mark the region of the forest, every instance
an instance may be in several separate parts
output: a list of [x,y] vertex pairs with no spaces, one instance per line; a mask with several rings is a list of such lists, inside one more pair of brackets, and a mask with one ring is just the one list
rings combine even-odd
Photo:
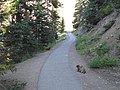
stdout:
[[[59,1],[60,0],[1,0],[0,3],[0,77],[4,75],[6,72],[6,70],[16,71],[15,64],[23,61],[33,56],[38,52],[42,52],[46,50],[48,50],[57,42],[60,33],[61,35],[64,31],[64,18],[59,17],[58,8],[63,6],[62,5]],[[120,67],[120,33],[120,21],[120,0],[76,0],[75,10],[74,15],[73,26],[77,34],[75,33],[77,37],[76,46],[77,51],[82,55],[86,56],[88,60],[90,68],[98,68],[115,67],[116,71],[119,71]],[[0,86],[2,86],[1,82]]]
[[[48,50],[55,44],[59,37],[58,33],[59,34],[60,34],[64,32],[64,18],[59,17],[58,8],[62,6],[62,4],[57,0],[0,0],[0,78],[4,75],[6,74],[6,70],[9,70],[13,72],[16,71],[15,64],[18,63],[19,63],[32,57],[37,53],[40,52],[44,52],[42,51]],[[1,83],[0,86],[4,87],[3,86]]]
[[62,20],[58,14],[57,8],[61,7],[63,5],[57,0],[1,0],[0,3],[0,74],[3,74],[3,69],[10,69],[9,65],[17,63],[25,60],[28,58],[32,57],[36,52],[40,52],[44,50],[49,49],[53,43],[55,43],[58,38],[58,33],[62,33],[64,30],[64,21],[62,17]]

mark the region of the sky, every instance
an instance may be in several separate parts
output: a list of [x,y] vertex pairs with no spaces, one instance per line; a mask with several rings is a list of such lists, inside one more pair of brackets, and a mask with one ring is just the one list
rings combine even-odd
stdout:
[[65,24],[65,31],[72,31],[73,29],[73,25],[72,24],[74,11],[75,4],[76,0],[60,0],[58,1],[62,2],[63,6],[63,8],[61,8],[60,13],[64,18]]

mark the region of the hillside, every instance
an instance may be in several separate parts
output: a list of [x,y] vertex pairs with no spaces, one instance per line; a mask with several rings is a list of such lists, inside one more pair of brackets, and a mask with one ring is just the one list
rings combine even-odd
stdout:
[[[106,0],[104,1],[107,1],[103,3],[98,0],[94,1],[90,0],[91,1],[87,3],[83,1],[82,4],[80,7],[76,7],[81,9],[78,9],[82,11],[77,15],[82,15],[78,17],[73,21],[74,27],[75,28],[76,28],[78,36],[77,42],[76,44],[76,48],[80,54],[84,56],[90,68],[94,70],[96,72],[103,76],[103,78],[104,78],[113,84],[117,85],[118,87],[120,84],[120,11],[118,7],[114,6],[114,8],[113,10],[113,6],[109,6],[112,5],[117,5],[117,2],[119,2],[119,0],[115,0],[114,2],[110,2]],[[85,4],[89,5],[85,7],[86,8],[81,7]],[[97,12],[93,9],[95,8],[99,8],[97,11]],[[74,21],[78,19],[79,21]],[[75,14],[76,16],[76,12],[77,12],[76,10]],[[80,3],[82,2],[79,2],[76,3]],[[118,9],[115,9],[116,8]],[[99,17],[96,17],[97,16]]]
[[116,17],[116,13],[113,13],[104,18],[94,27],[92,31],[87,34],[90,35],[94,35],[92,36],[101,35],[101,37],[99,41],[97,41],[99,42],[95,44],[97,45],[99,43],[104,43],[104,42],[108,45],[112,47],[109,54],[112,56],[116,56],[118,59],[119,57],[120,52],[119,54],[119,49],[120,45],[119,47],[120,42],[119,41],[120,27],[120,17],[119,13]]

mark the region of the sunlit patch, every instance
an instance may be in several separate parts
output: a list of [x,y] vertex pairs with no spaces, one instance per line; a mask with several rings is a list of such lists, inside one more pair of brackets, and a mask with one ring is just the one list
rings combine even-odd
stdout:
[[7,30],[1,27],[0,28],[0,32],[1,30],[4,34],[6,31]]
[[68,0],[70,1],[66,0],[58,0],[63,4],[63,8],[60,9],[60,14],[64,17],[65,25],[65,31],[72,31],[73,29],[73,25],[72,24],[74,11],[75,4],[76,0]]

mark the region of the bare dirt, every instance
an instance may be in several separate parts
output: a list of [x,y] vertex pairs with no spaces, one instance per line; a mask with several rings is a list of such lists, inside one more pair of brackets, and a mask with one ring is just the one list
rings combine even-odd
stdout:
[[[102,68],[101,70],[99,69],[93,69],[89,68],[88,62],[89,64],[89,59],[86,57],[82,56],[81,57],[75,49],[74,45],[74,43],[71,47],[69,55],[70,56],[69,58],[69,62],[71,70],[73,70],[73,71],[75,74],[77,78],[77,80],[78,78],[81,84],[82,84],[83,90],[120,90],[120,84],[118,83],[116,84],[114,80],[116,79],[110,77],[112,76],[106,72],[105,74],[105,72]],[[84,74],[77,72],[76,64],[77,66],[77,64],[82,65],[86,68],[86,72],[88,73]]]
[[[69,51],[68,57],[69,61],[69,66],[72,72],[76,78],[77,82],[78,80],[79,82],[82,86],[83,90],[120,90],[120,85],[116,85],[111,83],[112,82],[108,82],[105,75],[97,72],[89,68],[88,63],[85,59],[78,54],[75,48],[75,42],[71,47]],[[61,44],[65,41],[63,41],[59,43],[49,51],[43,52],[45,53],[38,54],[34,57],[33,58],[18,64],[17,66],[16,64],[17,72],[13,74],[10,73],[5,76],[9,77],[11,80],[11,78],[19,80],[25,82],[27,82],[27,84],[25,88],[23,89],[26,90],[37,90],[38,84],[38,78],[42,69],[42,68],[44,65],[47,59],[54,50],[60,46],[61,46]],[[84,74],[77,72],[76,66],[77,64],[82,65],[86,68],[86,72],[88,73]]]
[[49,56],[54,50],[55,49],[60,46],[62,42],[61,42],[57,44],[50,50],[39,54],[37,54],[32,58],[25,61],[16,65],[17,70],[16,73],[7,72],[9,73],[5,75],[6,76],[2,78],[13,79],[23,82],[27,82],[26,86],[25,86],[24,90],[37,90],[38,78],[43,66],[44,65],[46,61]]

